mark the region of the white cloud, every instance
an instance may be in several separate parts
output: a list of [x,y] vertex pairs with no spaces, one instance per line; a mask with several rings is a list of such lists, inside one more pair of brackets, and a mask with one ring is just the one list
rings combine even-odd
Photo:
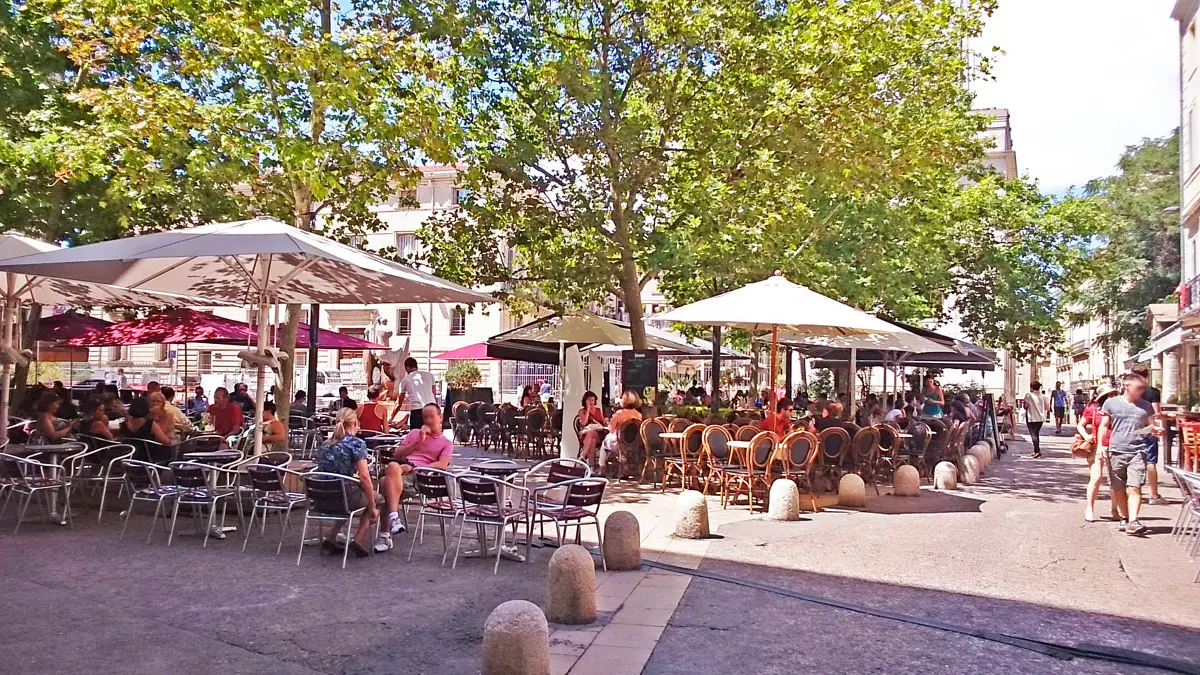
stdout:
[[994,56],[994,80],[975,83],[976,106],[1009,108],[1019,171],[1039,180],[1044,190],[1057,193],[1095,177],[1111,174],[1123,149],[1145,138],[1166,135],[1179,124],[1178,27],[1170,15],[1175,0],[1003,0],[975,47],[985,53],[995,45],[1005,51]]

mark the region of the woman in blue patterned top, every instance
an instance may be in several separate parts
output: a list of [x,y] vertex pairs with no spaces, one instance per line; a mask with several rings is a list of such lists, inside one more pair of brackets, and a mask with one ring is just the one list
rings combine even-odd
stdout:
[[[329,442],[319,448],[317,459],[317,471],[331,473],[358,478],[361,484],[361,501],[358,505],[366,508],[368,517],[361,520],[349,545],[352,552],[358,557],[367,557],[369,553],[364,544],[372,526],[376,526],[379,520],[379,508],[369,469],[368,452],[365,442],[356,436],[358,429],[357,413],[354,409],[344,407],[338,411],[337,422]],[[330,530],[322,544],[323,548],[337,550],[336,537],[341,525],[337,524]],[[352,500],[351,508],[355,508]]]

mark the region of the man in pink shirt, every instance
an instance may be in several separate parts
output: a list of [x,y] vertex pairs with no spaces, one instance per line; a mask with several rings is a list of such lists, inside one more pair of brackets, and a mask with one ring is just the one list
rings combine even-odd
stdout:
[[[443,435],[441,408],[435,403],[428,403],[422,409],[423,426],[409,432],[394,453],[395,458],[404,460],[404,470],[407,475],[414,467],[424,467],[445,470],[451,463],[454,443]],[[408,480],[406,476],[406,493]]]

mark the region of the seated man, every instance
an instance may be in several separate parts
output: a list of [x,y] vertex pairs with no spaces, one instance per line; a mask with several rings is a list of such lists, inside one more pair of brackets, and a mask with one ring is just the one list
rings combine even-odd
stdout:
[[776,412],[772,414],[768,414],[762,423],[761,428],[764,431],[771,431],[781,437],[790,432],[792,427],[792,422],[791,418],[793,410],[793,405],[791,401],[787,399],[780,399],[776,405]]
[[194,395],[186,401],[185,407],[187,414],[197,414],[205,412],[209,406],[209,402],[208,398],[205,394],[203,387],[197,386],[194,390]]
[[[397,461],[388,465],[388,477],[392,477],[392,470],[395,466],[402,476],[403,486],[402,498],[415,496],[415,479],[412,475],[413,468],[421,467],[445,470],[451,463],[454,443],[443,435],[441,408],[435,403],[427,403],[422,410],[423,425],[418,429],[411,430],[394,452]],[[404,531],[398,513],[398,498],[394,503],[389,496],[389,530],[394,533]]]
[[192,431],[194,427],[188,418],[173,402],[175,392],[173,388],[169,386],[163,386],[160,391],[165,400],[164,409],[177,431]]
[[207,410],[215,433],[223,437],[227,437],[236,434],[242,429],[244,422],[244,415],[241,407],[233,403],[227,390],[223,387],[218,387],[214,392],[214,400]]

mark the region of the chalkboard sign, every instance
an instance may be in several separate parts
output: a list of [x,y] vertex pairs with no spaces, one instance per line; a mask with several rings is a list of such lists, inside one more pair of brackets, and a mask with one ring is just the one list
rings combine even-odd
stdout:
[[632,390],[638,393],[646,405],[654,405],[658,380],[658,359],[656,350],[637,351],[631,350],[622,351],[622,391]]

